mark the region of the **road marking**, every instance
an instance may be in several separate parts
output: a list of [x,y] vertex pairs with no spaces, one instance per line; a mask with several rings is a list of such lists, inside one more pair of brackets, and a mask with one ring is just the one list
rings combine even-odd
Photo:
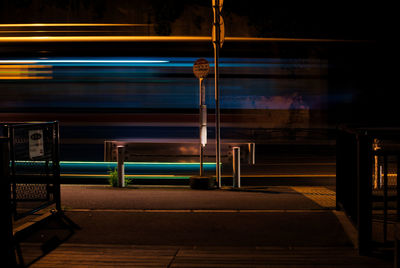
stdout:
[[[253,178],[251,177],[259,178],[257,177],[264,178],[304,178],[311,177],[315,178],[322,177],[336,177],[336,174],[263,174],[261,175],[241,175],[241,177],[246,177]],[[229,177],[228,175],[227,177]]]
[[97,209],[75,208],[67,208],[63,211],[70,212],[115,212],[138,213],[317,213],[328,212],[331,210],[323,209],[299,209],[295,210],[287,209],[253,209],[199,209]]
[[323,207],[330,208],[336,207],[336,192],[333,191],[325,187],[321,186],[297,186],[295,187],[291,187],[293,190],[301,194],[315,202],[319,205]]
[[256,165],[267,166],[310,166],[335,166],[336,164],[336,162],[328,162],[324,163],[318,162],[319,163],[314,163],[308,162],[310,163],[266,163],[258,164]]

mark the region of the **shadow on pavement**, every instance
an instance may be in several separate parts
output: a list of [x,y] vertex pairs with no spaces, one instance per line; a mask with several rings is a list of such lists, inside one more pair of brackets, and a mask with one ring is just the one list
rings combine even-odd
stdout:
[[33,264],[65,242],[72,236],[74,235],[76,230],[80,230],[81,228],[67,216],[63,213],[55,213],[41,221],[36,223],[30,227],[19,232],[15,236],[16,246],[18,258],[18,265],[21,267],[26,267]]

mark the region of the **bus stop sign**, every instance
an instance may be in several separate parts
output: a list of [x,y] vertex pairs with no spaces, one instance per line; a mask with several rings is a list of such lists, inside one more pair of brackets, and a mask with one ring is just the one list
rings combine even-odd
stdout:
[[208,74],[210,69],[209,62],[205,59],[197,59],[194,64],[193,67],[193,71],[195,76],[200,79],[201,78],[206,78]]

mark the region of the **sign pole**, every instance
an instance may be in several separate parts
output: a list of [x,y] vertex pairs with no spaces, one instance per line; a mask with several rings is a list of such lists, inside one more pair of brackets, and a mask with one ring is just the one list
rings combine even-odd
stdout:
[[220,0],[213,0],[214,18],[215,36],[214,45],[214,63],[215,67],[214,71],[215,77],[215,98],[216,112],[215,110],[216,116],[216,151],[216,177],[218,188],[221,188],[221,164],[220,166],[221,161],[220,134],[220,102],[219,79],[219,51],[221,42],[220,21]]
[[204,123],[206,118],[203,118],[204,116],[207,117],[206,110],[204,115],[204,111],[205,105],[204,106],[205,94],[203,84],[204,79],[200,77],[199,80],[199,125],[200,149],[200,176],[204,176],[204,170],[203,166],[204,160],[204,140],[208,139],[202,135],[206,135],[206,131],[204,134],[203,129],[204,128],[206,128],[206,123]]
[[205,90],[204,81],[207,76],[209,72],[209,62],[205,59],[197,59],[193,66],[193,71],[195,75],[199,80],[199,135],[200,141],[199,145],[200,159],[200,177],[204,177],[204,169],[203,165],[204,161],[204,148],[207,143],[207,108],[205,104]]

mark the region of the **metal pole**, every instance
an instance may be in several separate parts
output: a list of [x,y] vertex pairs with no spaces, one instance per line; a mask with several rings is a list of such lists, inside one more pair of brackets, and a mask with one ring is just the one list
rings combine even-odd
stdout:
[[200,176],[204,176],[204,169],[203,165],[204,161],[204,150],[205,142],[207,138],[203,136],[207,134],[205,130],[205,134],[203,129],[206,128],[206,108],[204,104],[205,102],[205,91],[203,87],[204,82],[203,84],[204,79],[203,78],[199,78],[199,127],[200,147]]
[[120,145],[122,146],[117,146],[117,157],[118,165],[117,169],[118,173],[118,187],[125,187],[124,168],[125,149],[125,146],[124,146]]
[[385,244],[387,241],[387,228],[388,208],[388,159],[387,154],[384,154],[384,186],[384,191],[383,196],[384,202],[384,206],[383,217],[384,215],[383,224],[383,239]]
[[249,165],[255,165],[255,143],[249,143],[248,145],[249,149],[248,147],[249,155]]
[[359,254],[367,256],[371,253],[372,231],[372,165],[373,167],[372,141],[368,136],[359,134],[357,137],[357,204],[357,215]]
[[12,216],[13,212],[11,206],[11,201],[10,174],[9,170],[10,166],[9,153],[9,140],[6,138],[0,137],[0,201],[0,206],[3,214],[2,219],[1,240],[3,248],[1,256],[2,263],[4,263],[6,267],[16,267],[17,265],[15,250],[15,243],[13,235],[13,229]]
[[16,186],[16,168],[15,161],[16,163],[15,146],[15,129],[13,126],[9,126],[8,131],[8,136],[10,140],[9,143],[10,148],[11,168],[11,174],[12,194],[13,198],[12,199],[12,210],[13,208],[14,219],[16,219],[18,215],[17,214],[17,205],[16,201],[17,201],[16,195],[17,197]]
[[216,179],[218,184],[218,188],[221,188],[221,169],[220,162],[221,164],[220,145],[220,102],[219,97],[220,99],[219,84],[219,66],[218,62],[219,62],[220,36],[220,13],[219,6],[220,0],[215,0],[215,21],[214,21],[216,29],[214,48],[215,79],[215,92],[216,114]]
[[234,147],[232,148],[233,158],[233,188],[239,188],[241,187],[240,172],[240,147]]
[[54,151],[53,149],[54,156],[53,154],[54,176],[55,195],[56,209],[59,214],[60,213],[62,212],[61,203],[61,199],[60,178],[61,180],[60,173],[60,136],[59,123],[58,121],[54,121],[53,130],[53,141]]
[[397,173],[396,180],[396,190],[397,200],[396,198],[397,204],[396,208],[397,212],[397,218],[399,221],[400,217],[400,155],[397,155],[397,170],[396,175]]

